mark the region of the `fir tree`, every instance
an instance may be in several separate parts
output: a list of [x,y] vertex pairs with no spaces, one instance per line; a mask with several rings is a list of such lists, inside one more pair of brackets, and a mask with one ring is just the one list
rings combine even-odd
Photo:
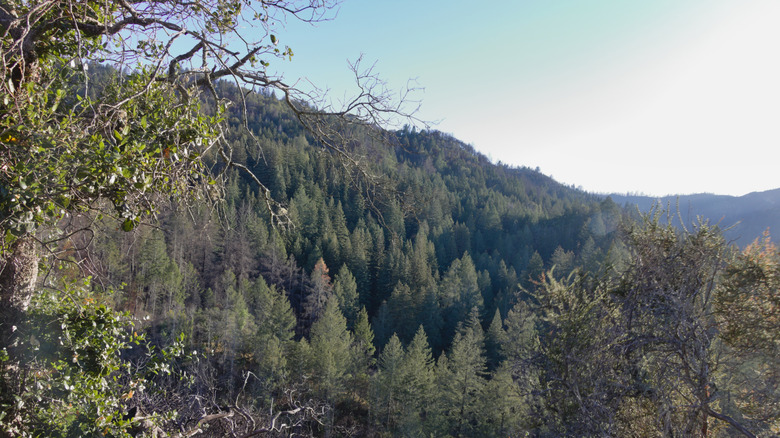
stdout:
[[487,363],[487,367],[488,371],[495,371],[504,358],[501,350],[502,346],[507,342],[507,336],[504,330],[500,312],[497,308],[490,325],[485,335],[485,348]]
[[333,287],[333,294],[338,301],[340,309],[347,320],[348,327],[352,328],[356,322],[359,309],[359,298],[356,281],[345,263],[339,270],[334,280]]
[[436,394],[433,356],[424,329],[420,326],[407,349],[403,365],[403,377],[405,390],[403,396],[404,415],[399,426],[403,435],[409,437],[426,435],[434,431],[426,427],[426,419],[432,410],[430,404],[436,402]]
[[330,299],[326,304],[323,314],[312,326],[310,344],[310,364],[316,386],[315,391],[326,402],[331,406],[325,426],[329,435],[338,414],[336,407],[343,393],[347,390],[345,383],[348,379],[348,371],[355,368],[351,363],[352,356],[350,351],[353,343],[353,336],[347,329],[346,320],[339,310],[338,305],[335,299]]
[[449,377],[442,388],[442,397],[445,408],[445,414],[450,420],[451,429],[455,436],[473,436],[476,432],[474,428],[479,422],[479,404],[485,382],[485,377],[487,368],[484,353],[484,335],[479,322],[479,310],[475,307],[472,311],[468,320],[457,332],[453,341],[448,358]]
[[379,356],[375,387],[376,409],[377,421],[392,431],[396,429],[403,413],[404,370],[403,366],[405,353],[399,338],[393,334]]

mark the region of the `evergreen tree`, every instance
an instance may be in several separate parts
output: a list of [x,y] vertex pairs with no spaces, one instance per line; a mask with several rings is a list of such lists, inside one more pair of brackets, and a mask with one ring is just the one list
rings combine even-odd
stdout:
[[387,248],[383,258],[383,263],[379,272],[377,282],[377,291],[371,298],[368,308],[370,314],[372,309],[378,309],[382,302],[388,299],[392,291],[395,287],[404,277],[404,271],[405,267],[404,256],[399,243],[398,239],[389,240]]
[[263,278],[259,277],[252,286],[249,292],[252,312],[255,316],[257,328],[254,345],[254,354],[258,369],[257,374],[266,382],[261,387],[267,395],[268,390],[283,382],[289,371],[287,355],[291,347],[295,327],[297,322],[286,296],[275,287],[269,287]]
[[409,255],[408,272],[408,284],[413,291],[422,291],[436,287],[433,274],[436,270],[435,246],[428,240],[427,225],[421,227],[416,236]]
[[[527,344],[519,341],[515,348],[527,350],[512,353],[524,357],[528,377],[539,379],[534,382],[537,391],[543,388],[547,391],[540,404],[541,410],[534,415],[542,420],[538,430],[557,435],[606,435],[613,432],[615,425],[614,416],[630,384],[621,370],[627,369],[624,359],[613,346],[619,343],[620,335],[613,329],[614,315],[605,304],[605,290],[590,284],[587,277],[577,276],[560,282],[549,274],[534,294],[540,316],[539,329],[539,346],[529,352]],[[528,341],[527,325],[530,321],[522,316],[523,308],[513,319],[509,330],[510,336],[517,334]]]
[[375,345],[380,349],[383,349],[385,344],[389,341],[390,337],[394,334],[393,330],[394,324],[391,317],[387,303],[383,301],[372,321],[372,325],[375,331],[376,339]]
[[418,306],[410,288],[405,283],[399,283],[394,289],[390,297],[387,302],[387,306],[390,319],[392,323],[392,331],[404,342],[410,341],[414,333],[413,328],[417,322]]
[[[520,301],[509,312],[505,321],[506,330],[505,335],[505,341],[501,346],[501,354],[519,373],[527,369],[528,362],[539,348],[539,342],[536,325],[538,318],[533,312],[527,303]],[[518,380],[529,380],[525,377]]]
[[714,307],[719,329],[719,336],[728,347],[724,350],[723,371],[718,386],[735,406],[720,406],[727,415],[741,417],[742,422],[749,419],[752,430],[780,430],[780,250],[771,241],[767,230],[763,238],[757,239],[736,256],[726,268],[724,281],[715,294]]
[[502,350],[502,346],[507,343],[507,335],[504,330],[500,312],[497,308],[490,325],[485,335],[485,350],[487,362],[487,369],[492,372],[497,369],[499,365],[504,359]]
[[355,279],[345,264],[339,270],[334,280],[333,287],[333,294],[338,301],[341,310],[348,322],[348,327],[354,327],[359,311],[359,296]]
[[360,369],[364,372],[373,364],[373,356],[376,350],[374,344],[374,334],[369,322],[367,313],[364,307],[360,309],[353,331],[355,357]]
[[391,431],[396,431],[403,413],[404,371],[403,366],[405,353],[399,338],[393,334],[379,356],[375,387],[375,396],[376,404],[375,415],[378,422]]
[[145,314],[154,317],[158,316],[158,307],[166,294],[165,285],[171,264],[167,252],[167,247],[163,233],[157,229],[153,229],[144,237],[139,257],[135,278],[137,286],[140,290],[135,292],[134,303],[131,304],[137,316],[141,317]]
[[515,267],[507,266],[506,262],[502,259],[499,263],[499,267],[495,287],[498,291],[495,298],[495,305],[500,311],[502,315],[506,315],[511,307],[515,303],[519,282],[517,275],[514,268]]
[[531,416],[530,411],[527,407],[530,400],[524,396],[520,388],[513,380],[511,368],[504,363],[495,370],[491,378],[484,386],[479,401],[479,422],[476,428],[478,431],[477,436],[492,437],[522,436],[524,430],[523,423]]
[[477,273],[473,261],[467,253],[461,259],[457,259],[452,263],[440,282],[440,300],[443,311],[443,318],[445,322],[443,333],[445,342],[452,338],[455,332],[455,328],[458,323],[466,320],[470,313],[475,307],[479,313],[483,308],[482,294],[479,289]]
[[473,436],[477,434],[476,426],[480,423],[480,400],[485,382],[485,377],[487,368],[484,353],[484,335],[479,322],[479,310],[475,307],[472,311],[467,322],[460,327],[455,336],[448,357],[447,365],[449,372],[449,377],[442,388],[442,402],[445,408],[445,415],[449,420],[452,433],[456,436]]
[[306,317],[311,321],[316,321],[322,314],[328,301],[329,301],[333,293],[333,288],[330,277],[328,274],[329,270],[321,257],[315,265],[311,275],[311,287],[305,300],[304,308]]
[[352,377],[351,381],[349,385],[359,402],[366,402],[369,398],[370,373],[375,363],[374,354],[376,350],[373,343],[374,337],[374,333],[369,323],[367,311],[363,307],[358,314],[352,333],[353,335],[353,343],[351,347],[351,358],[350,362],[352,367],[349,371]]
[[544,262],[540,254],[535,250],[529,261],[525,270],[522,280],[522,284],[525,286],[531,286],[535,282],[539,281],[544,271]]
[[235,275],[229,270],[224,273],[222,278],[223,288],[221,304],[219,311],[219,328],[217,332],[216,345],[217,349],[222,351],[221,361],[227,372],[221,377],[226,380],[228,387],[233,388],[232,379],[237,378],[236,365],[236,359],[250,353],[253,348],[252,341],[257,328],[254,322],[254,318],[250,313],[243,294],[237,290],[235,283]]
[[[355,279],[357,289],[359,294],[364,294],[368,291],[370,285],[368,268],[370,247],[371,249],[370,235],[362,220],[354,229],[350,238],[351,255],[348,261],[349,269]],[[370,297],[361,295],[362,298],[367,299]],[[360,305],[366,305],[366,302],[361,302]]]
[[403,403],[404,411],[399,428],[402,435],[407,437],[424,436],[436,432],[425,423],[429,413],[435,411],[430,405],[436,402],[437,398],[435,383],[434,362],[431,350],[424,329],[420,326],[407,349],[403,365],[403,378],[404,382]]
[[444,323],[440,306],[436,291],[430,290],[423,295],[418,320],[423,327],[433,352],[437,354],[445,348],[443,336],[443,331]]
[[338,415],[337,406],[343,395],[347,389],[345,385],[349,377],[348,372],[353,368],[351,350],[353,343],[353,336],[347,329],[346,320],[339,310],[337,301],[331,298],[326,304],[323,314],[312,326],[308,362],[312,373],[315,393],[330,405],[325,423],[326,435],[330,435],[335,419]]

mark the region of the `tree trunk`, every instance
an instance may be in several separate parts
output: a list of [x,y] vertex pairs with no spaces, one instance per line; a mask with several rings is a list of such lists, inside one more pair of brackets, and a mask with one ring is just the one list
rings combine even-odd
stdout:
[[28,234],[14,242],[7,255],[0,260],[0,348],[12,347],[16,327],[30,303],[35,287],[38,274],[38,257],[36,240]]

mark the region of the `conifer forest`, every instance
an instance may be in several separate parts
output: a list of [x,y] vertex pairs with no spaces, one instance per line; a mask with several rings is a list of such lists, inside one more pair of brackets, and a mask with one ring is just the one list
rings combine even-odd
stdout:
[[[381,116],[402,111],[366,82],[366,92],[341,112],[262,73],[267,60],[293,56],[271,33],[239,56],[213,37],[236,30],[252,4],[261,29],[269,29],[275,12],[314,21],[329,1],[44,1],[0,0],[3,84],[0,111],[0,318],[0,437],[241,437],[266,436],[381,437],[733,437],[771,437],[780,435],[780,252],[768,234],[741,248],[724,239],[721,226],[702,221],[674,226],[678,212],[664,204],[642,212],[562,184],[534,169],[497,164],[453,136],[411,123],[399,129],[384,129]],[[175,52],[164,37],[121,39],[150,29],[194,38],[192,47]]]

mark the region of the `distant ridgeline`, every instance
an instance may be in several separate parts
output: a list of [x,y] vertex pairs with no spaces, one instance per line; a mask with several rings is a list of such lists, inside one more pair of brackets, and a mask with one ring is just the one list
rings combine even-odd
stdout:
[[[680,226],[680,219],[687,226],[697,222],[698,217],[708,220],[710,224],[716,224],[722,229],[727,240],[732,241],[741,247],[745,247],[768,230],[773,234],[780,234],[780,189],[749,193],[740,197],[709,194],[699,194],[679,196],[656,197],[613,194],[609,196],[614,202],[630,209],[638,207],[640,211],[647,212],[656,202],[672,212],[673,224]],[[679,210],[679,215],[675,213]]]

